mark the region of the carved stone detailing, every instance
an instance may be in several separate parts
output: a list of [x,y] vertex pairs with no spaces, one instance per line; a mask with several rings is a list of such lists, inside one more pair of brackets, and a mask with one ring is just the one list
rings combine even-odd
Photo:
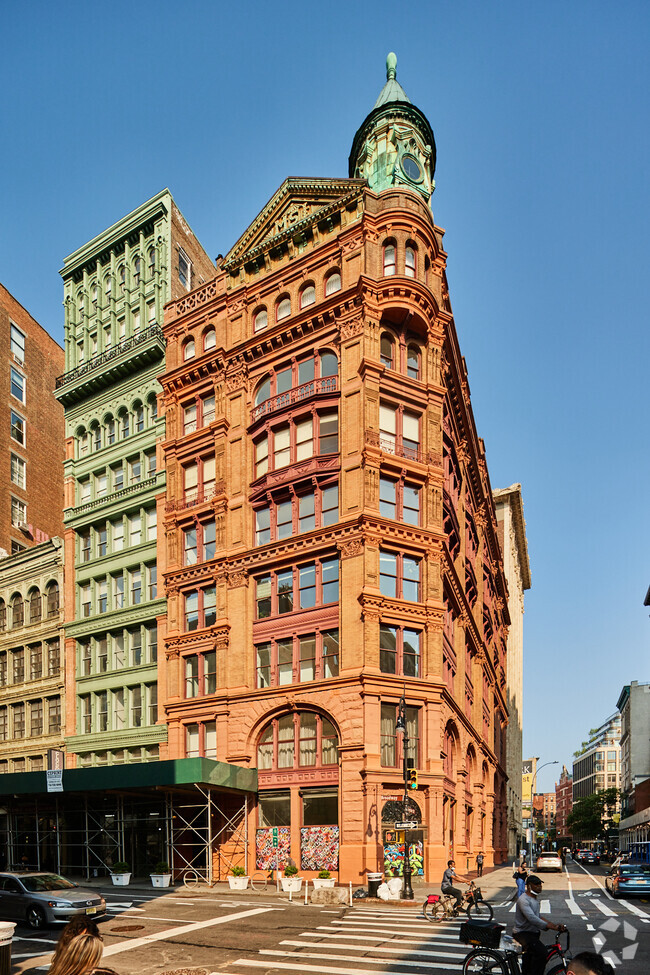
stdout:
[[228,587],[232,589],[241,587],[247,585],[247,573],[242,570],[234,570],[228,573]]
[[369,507],[376,508],[378,503],[378,471],[376,468],[368,467],[365,472],[366,492],[366,502]]
[[216,279],[201,288],[176,301],[174,307],[178,317],[206,303],[216,297],[217,293]]
[[364,542],[362,538],[353,538],[342,543],[340,549],[341,559],[345,559],[358,556],[363,553],[364,546]]
[[248,378],[248,371],[246,365],[242,362],[235,361],[227,368],[225,384],[228,392],[233,392],[239,389],[247,388]]
[[350,239],[346,240],[343,246],[344,252],[347,254],[351,252],[361,248],[363,242],[361,235],[357,235]]
[[340,330],[341,334],[341,340],[345,341],[358,335],[363,332],[364,322],[363,317],[359,315],[343,323]]

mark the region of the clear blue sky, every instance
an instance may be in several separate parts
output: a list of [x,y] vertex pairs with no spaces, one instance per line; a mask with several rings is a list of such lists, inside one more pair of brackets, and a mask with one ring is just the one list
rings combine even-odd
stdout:
[[[648,587],[648,373],[650,4],[645,0],[546,0],[438,0],[416,4],[389,2],[137,2],[30,2],[2,6],[0,202],[0,281],[62,343],[62,287],[58,272],[65,256],[167,185],[209,254],[225,253],[286,176],[345,176],[352,137],[384,85],[386,53],[398,53],[398,80],[431,122],[439,151],[433,214],[446,233],[450,291],[461,348],[467,360],[477,428],[485,443],[493,488],[522,482],[533,584],[525,600],[525,754],[568,763],[587,731],[613,712],[623,683],[650,679],[648,644],[650,621],[642,600]],[[551,788],[556,768],[540,773],[538,788]]]

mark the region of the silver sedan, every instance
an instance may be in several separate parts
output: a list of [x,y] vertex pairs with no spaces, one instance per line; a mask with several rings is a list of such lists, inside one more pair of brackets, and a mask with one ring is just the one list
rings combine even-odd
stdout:
[[106,901],[99,893],[81,888],[76,884],[56,874],[43,872],[7,873],[0,873],[0,915],[2,919],[26,923],[33,929],[38,929],[48,924],[65,923],[77,915],[86,915],[98,919],[106,915]]

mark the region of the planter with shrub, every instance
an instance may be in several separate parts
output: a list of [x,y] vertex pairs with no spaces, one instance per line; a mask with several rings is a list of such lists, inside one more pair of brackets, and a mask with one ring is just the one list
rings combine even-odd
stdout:
[[153,887],[170,887],[172,874],[166,861],[159,861],[155,866],[150,876]]
[[303,878],[298,876],[298,870],[296,866],[292,864],[288,864],[285,868],[284,873],[284,877],[281,878],[281,884],[283,892],[300,892],[302,886]]
[[228,878],[230,889],[239,890],[245,890],[248,886],[250,877],[245,874],[245,868],[239,865],[231,867],[231,874]]
[[335,878],[332,878],[329,870],[324,869],[320,871],[317,877],[312,880],[312,882],[314,889],[329,888],[333,888],[335,884]]
[[131,873],[129,863],[122,861],[114,863],[111,869],[111,879],[114,886],[125,886],[129,884],[131,877]]

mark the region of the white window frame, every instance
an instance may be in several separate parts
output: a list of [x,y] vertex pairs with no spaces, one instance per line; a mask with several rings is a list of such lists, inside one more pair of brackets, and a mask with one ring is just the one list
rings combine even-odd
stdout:
[[[12,366],[10,368],[10,388],[12,397],[19,401],[22,405],[26,405],[26,378],[19,370]],[[20,388],[20,395],[16,395],[13,390],[14,385]]]
[[26,336],[19,327],[10,321],[10,351],[15,361],[24,364],[25,358],[25,344]]

